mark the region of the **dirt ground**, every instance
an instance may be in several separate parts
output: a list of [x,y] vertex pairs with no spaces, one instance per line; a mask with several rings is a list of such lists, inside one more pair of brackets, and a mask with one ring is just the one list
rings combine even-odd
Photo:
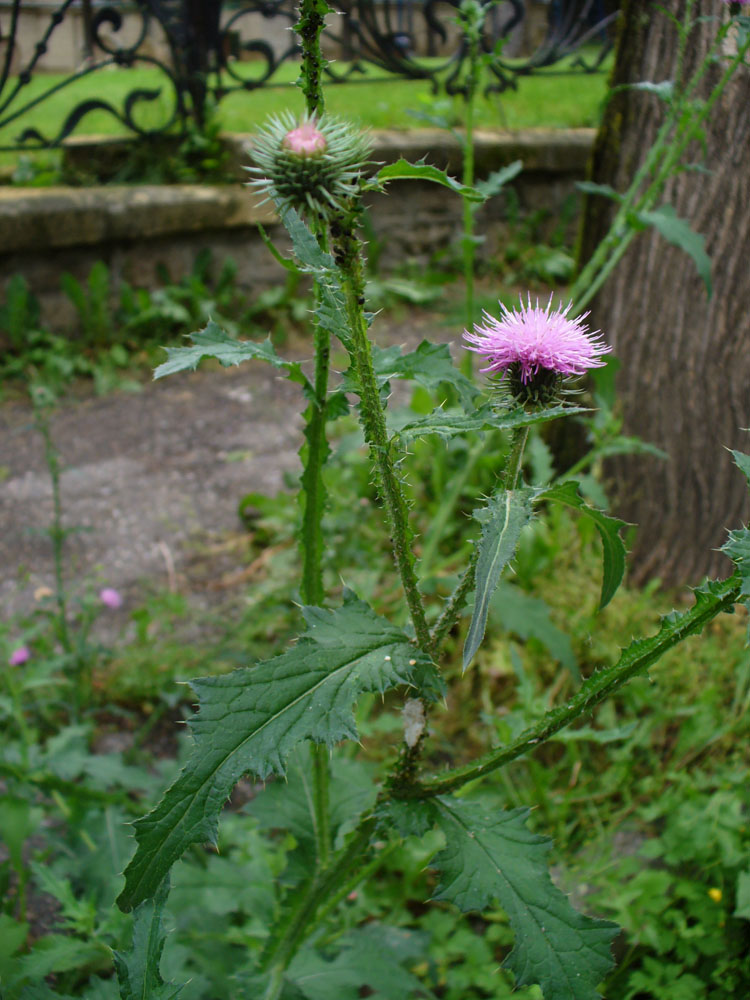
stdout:
[[[298,450],[301,444],[300,389],[263,363],[248,363],[238,368],[181,374],[144,385],[140,393],[116,392],[101,398],[84,393],[62,404],[52,419],[52,436],[61,456],[61,487],[65,527],[77,529],[66,540],[66,575],[70,581],[88,580],[93,587],[113,586],[124,595],[123,616],[138,603],[146,589],[189,586],[182,571],[196,546],[238,530],[237,501],[250,490],[273,495],[283,486],[284,474],[299,472]],[[28,403],[15,401],[0,405],[0,616],[6,620],[35,606],[35,591],[53,584],[52,547],[44,531],[50,526],[53,509],[50,477],[44,461],[44,447]],[[379,324],[379,342],[415,346],[421,339],[446,340],[455,333],[439,326],[432,314],[411,310],[396,323]]]

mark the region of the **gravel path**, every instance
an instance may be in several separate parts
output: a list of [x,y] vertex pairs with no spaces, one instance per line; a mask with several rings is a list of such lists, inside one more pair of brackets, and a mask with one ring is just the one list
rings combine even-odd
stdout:
[[[145,586],[167,586],[180,571],[194,546],[238,529],[237,500],[249,490],[272,494],[282,488],[284,473],[299,471],[298,450],[301,444],[300,389],[260,362],[226,370],[183,374],[145,385],[140,393],[117,392],[103,398],[87,397],[64,402],[53,417],[52,434],[61,457],[64,525],[81,529],[66,540],[66,570],[72,580],[89,579],[96,586],[114,586],[136,602]],[[14,402],[0,406],[0,603],[2,619],[31,610],[37,588],[52,586],[51,542],[43,533],[52,520],[51,482],[44,460],[43,444],[26,403]],[[416,345],[423,337],[441,338],[431,315],[410,313],[409,319],[382,332],[382,342]]]

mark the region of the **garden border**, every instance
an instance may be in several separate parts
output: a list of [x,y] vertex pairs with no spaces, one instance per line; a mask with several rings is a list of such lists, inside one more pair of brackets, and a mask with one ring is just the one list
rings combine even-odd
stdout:
[[[0,287],[14,274],[22,274],[41,303],[43,318],[61,330],[73,322],[70,304],[59,288],[59,274],[66,270],[83,281],[96,259],[105,261],[113,277],[140,287],[155,287],[157,266],[162,264],[174,280],[191,270],[196,253],[209,247],[218,259],[231,255],[238,264],[238,284],[255,292],[280,280],[281,268],[266,252],[256,228],[259,222],[275,230],[275,216],[269,205],[260,205],[252,190],[238,183],[225,185],[117,186],[26,188],[0,187]],[[513,184],[521,210],[548,212],[553,221],[585,173],[596,131],[592,129],[477,132],[475,137],[477,177],[482,177],[520,158],[525,167]],[[445,251],[460,238],[461,200],[425,182],[403,181],[390,185],[387,195],[371,194],[373,234],[380,247],[380,266],[387,271],[409,259],[425,267],[433,255]],[[456,137],[438,129],[374,132],[374,161],[390,163],[402,156],[413,161],[423,158],[460,177],[461,149]],[[505,224],[505,209],[502,197],[481,210],[478,221],[485,241],[478,251],[482,257],[494,254]],[[251,136],[237,135],[226,137],[235,176],[244,179]],[[73,162],[90,162],[107,144],[91,137],[70,142],[68,153]]]

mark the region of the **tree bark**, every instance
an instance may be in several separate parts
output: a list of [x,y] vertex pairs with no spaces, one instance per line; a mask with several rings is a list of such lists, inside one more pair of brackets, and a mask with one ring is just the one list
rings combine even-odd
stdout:
[[[717,549],[724,542],[727,528],[738,527],[748,516],[748,487],[726,448],[750,451],[750,439],[741,429],[750,427],[750,224],[750,70],[743,66],[733,77],[706,124],[705,151],[696,143],[686,160],[707,167],[711,173],[689,170],[670,180],[662,198],[706,238],[706,249],[712,261],[713,295],[710,300],[689,256],[650,229],[638,235],[591,306],[592,329],[601,329],[622,365],[616,377],[625,433],[637,435],[667,451],[668,462],[639,455],[616,460],[611,467],[610,493],[617,513],[638,525],[630,575],[636,584],[657,576],[666,584],[694,583],[704,575],[726,574],[731,564]],[[608,106],[593,154],[591,179],[624,191],[650,148],[664,116],[664,104],[653,94],[625,89],[615,95]],[[653,2],[624,0],[612,84],[672,80],[677,69],[677,31]],[[585,262],[607,229],[614,210],[609,201],[589,195],[585,205],[579,258]],[[684,79],[700,63],[715,36],[717,22],[704,22],[692,30],[682,75]],[[693,14],[727,19],[730,10],[721,0],[697,0]],[[727,65],[726,53],[708,71],[699,96],[708,96]],[[686,0],[662,0],[669,13],[682,18]]]

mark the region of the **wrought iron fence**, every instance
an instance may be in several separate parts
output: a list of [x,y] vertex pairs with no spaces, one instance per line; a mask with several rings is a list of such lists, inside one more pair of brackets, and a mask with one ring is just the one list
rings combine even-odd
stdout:
[[[300,57],[292,27],[297,17],[297,0],[224,0],[133,0],[121,3],[101,0],[0,0],[0,150],[47,149],[57,146],[95,111],[115,117],[131,134],[142,136],[185,131],[190,123],[202,127],[209,102],[218,103],[231,93],[279,85],[279,67]],[[324,52],[336,59],[326,70],[332,83],[373,78],[373,74],[428,80],[436,92],[460,93],[469,49],[457,25],[458,0],[344,0],[342,16],[330,17],[323,35]],[[488,0],[481,48],[488,56],[487,89],[500,91],[517,86],[518,79],[533,73],[596,72],[611,46],[611,28],[617,5],[615,0]],[[33,109],[93,74],[97,74],[102,96],[88,97],[63,112],[55,130],[46,134],[33,125]],[[130,68],[137,65],[149,69],[146,85],[135,86],[114,98],[105,72],[108,67]]]

